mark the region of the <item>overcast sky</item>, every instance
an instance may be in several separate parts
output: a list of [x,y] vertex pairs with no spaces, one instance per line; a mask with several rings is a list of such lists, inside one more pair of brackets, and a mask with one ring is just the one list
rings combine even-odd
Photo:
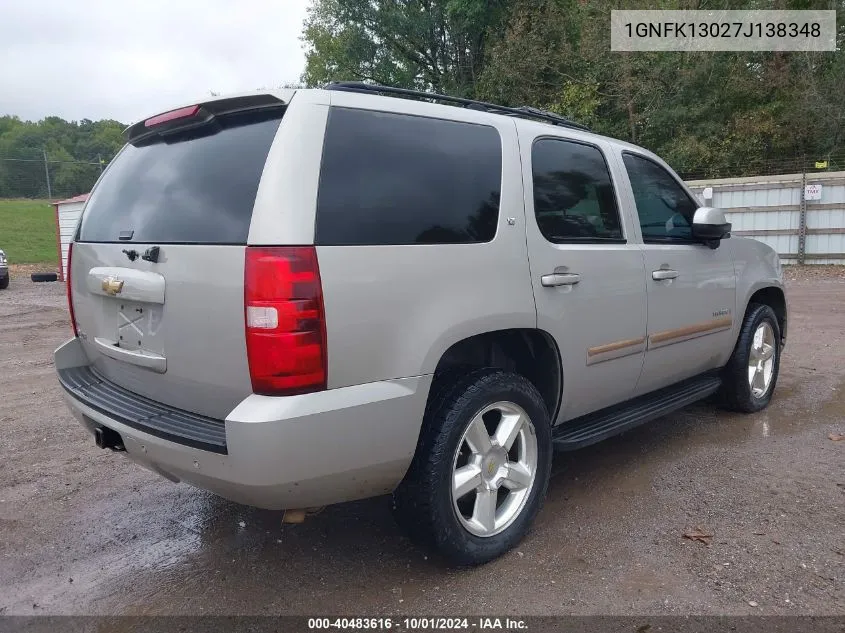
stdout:
[[209,95],[209,91],[223,93],[273,87],[298,80],[305,64],[300,35],[309,0],[0,0],[0,115],[11,114],[34,121],[53,114],[70,120],[111,118],[127,123]]

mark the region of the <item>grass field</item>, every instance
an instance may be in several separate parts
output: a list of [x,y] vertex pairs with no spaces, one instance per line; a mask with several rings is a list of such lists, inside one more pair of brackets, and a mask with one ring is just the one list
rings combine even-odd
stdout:
[[4,250],[11,264],[40,264],[57,265],[56,233],[54,207],[46,201],[17,199],[5,200],[0,199],[0,249]]

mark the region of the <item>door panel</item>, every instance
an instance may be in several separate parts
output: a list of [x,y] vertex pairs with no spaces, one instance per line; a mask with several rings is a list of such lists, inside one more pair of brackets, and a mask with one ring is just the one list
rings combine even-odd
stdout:
[[551,334],[559,347],[563,369],[563,400],[556,422],[561,422],[624,400],[632,396],[642,366],[646,341],[646,296],[643,255],[638,245],[628,243],[618,212],[619,200],[603,154],[608,148],[601,144],[582,144],[570,139],[528,136],[520,139],[524,176],[527,237],[532,281],[537,309],[537,326]]
[[[725,364],[733,345],[732,325],[736,286],[733,264],[726,247],[713,250],[703,245],[667,245],[645,244],[643,250],[645,256],[646,282],[648,293],[648,348],[642,373],[636,390],[637,396]],[[677,278],[662,280],[652,278],[652,273],[663,269],[676,270]]]
[[648,157],[627,151],[621,154],[621,161],[630,189],[626,188],[628,212],[636,220],[643,245],[648,307],[648,343],[642,372],[636,388],[636,395],[643,394],[725,364],[732,350],[736,279],[732,257],[728,248],[713,249],[692,240],[692,219],[698,203],[669,169]]
[[[640,252],[625,245],[599,246],[545,245],[530,243],[532,275],[538,313],[538,327],[552,334],[559,347],[563,369],[563,401],[558,421],[566,420],[616,403],[631,397],[642,367],[645,344],[646,307],[642,257]],[[543,287],[540,282],[540,270],[551,270],[560,266],[580,274],[581,280],[575,286]]]

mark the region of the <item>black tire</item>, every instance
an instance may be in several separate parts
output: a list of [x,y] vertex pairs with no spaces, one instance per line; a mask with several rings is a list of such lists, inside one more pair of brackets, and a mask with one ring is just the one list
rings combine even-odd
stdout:
[[[779,371],[781,335],[778,321],[776,315],[770,306],[762,304],[749,304],[733,354],[723,371],[723,382],[719,394],[722,405],[729,410],[748,413],[757,412],[768,406],[776,385]],[[764,393],[755,397],[749,384],[748,369],[751,349],[755,332],[763,322],[767,322],[771,327],[774,334],[774,360],[772,376],[768,387]]]
[[1,279],[0,280],[0,289],[4,289],[8,288],[10,282],[10,278],[11,277],[7,276]]
[[[521,375],[494,369],[480,369],[449,379],[439,379],[433,386],[414,458],[407,474],[393,495],[393,508],[395,519],[416,543],[435,549],[451,563],[458,565],[478,565],[499,557],[520,542],[529,529],[545,498],[551,467],[553,449],[549,416],[542,398],[534,385]],[[537,442],[537,459],[536,474],[524,505],[512,523],[498,534],[483,537],[474,535],[461,524],[453,507],[451,490],[453,460],[467,426],[484,406],[501,401],[511,402],[522,408],[531,420]]]
[[53,282],[57,281],[58,277],[56,273],[31,273],[31,280],[34,282]]

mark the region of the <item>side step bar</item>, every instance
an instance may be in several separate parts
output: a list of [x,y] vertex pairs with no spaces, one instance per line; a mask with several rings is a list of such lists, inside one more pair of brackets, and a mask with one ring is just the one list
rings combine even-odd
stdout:
[[601,441],[607,438],[638,426],[691,404],[712,394],[718,390],[721,384],[721,379],[710,374],[684,381],[676,385],[641,396],[624,403],[582,416],[564,423],[552,431],[555,450],[566,451],[578,449]]

